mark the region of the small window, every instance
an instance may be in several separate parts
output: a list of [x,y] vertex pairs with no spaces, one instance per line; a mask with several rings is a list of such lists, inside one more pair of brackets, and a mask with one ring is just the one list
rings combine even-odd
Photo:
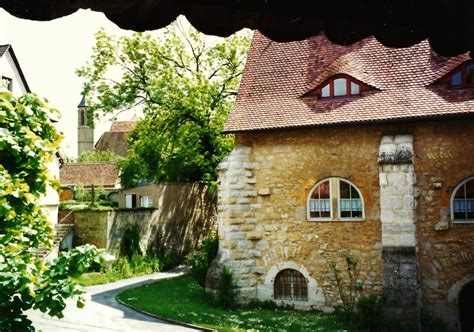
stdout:
[[463,72],[459,71],[454,74],[453,74],[451,82],[452,87],[453,86],[461,86],[462,84],[462,73]]
[[140,203],[141,207],[148,208],[153,207],[153,200],[152,196],[141,196],[140,201]]
[[357,187],[347,180],[340,178],[330,178],[318,182],[311,190],[308,196],[308,220],[324,220],[328,221],[334,219],[333,209],[337,210],[337,219],[344,220],[364,220],[364,207],[362,195]]
[[347,90],[347,79],[343,78],[339,78],[334,80],[334,96],[344,96],[348,95]]
[[367,87],[359,83],[354,79],[350,77],[341,77],[341,75],[338,75],[333,78],[327,81],[320,89],[315,89],[318,91],[321,98],[338,97],[349,96],[353,96],[360,95],[362,87],[363,88],[367,89]]
[[472,177],[466,180],[465,180],[455,188],[451,200],[451,214],[453,222],[474,222],[474,177]]
[[135,208],[136,206],[136,195],[134,194],[126,194],[125,197],[125,207],[128,208]]
[[474,87],[474,63],[470,62],[461,64],[458,69],[451,74],[448,75],[443,81],[449,82],[451,88]]
[[82,126],[86,126],[87,124],[87,119],[86,110],[82,108],[80,109],[79,110],[79,125]]
[[274,285],[274,299],[279,300],[304,301],[308,301],[308,283],[306,279],[299,271],[292,269],[284,269],[277,274],[275,278]]
[[7,90],[12,91],[13,86],[12,81],[12,79],[7,77],[2,76],[1,79],[1,85],[5,87]]

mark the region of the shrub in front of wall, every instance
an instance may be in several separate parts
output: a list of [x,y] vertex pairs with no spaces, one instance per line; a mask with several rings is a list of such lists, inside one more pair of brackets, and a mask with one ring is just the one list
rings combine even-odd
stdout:
[[219,279],[217,291],[217,301],[218,305],[226,309],[232,309],[236,307],[239,293],[236,282],[233,277],[233,273],[228,268],[224,266],[219,276]]
[[193,278],[197,281],[200,286],[204,288],[207,274],[211,263],[217,254],[218,246],[218,239],[217,235],[210,235],[202,241],[201,245],[191,251],[187,256],[188,263],[190,267],[190,273]]
[[357,309],[357,313],[358,321],[360,327],[371,332],[382,331],[384,324],[384,317],[383,312],[384,306],[386,302],[386,296],[382,296],[372,294],[361,297],[358,301],[356,305]]

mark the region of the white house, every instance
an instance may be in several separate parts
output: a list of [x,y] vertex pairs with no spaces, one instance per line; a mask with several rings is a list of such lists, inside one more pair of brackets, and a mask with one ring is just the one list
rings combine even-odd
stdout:
[[[4,45],[0,45],[0,75],[1,81],[6,87],[9,90],[16,96],[31,92],[16,56],[11,45],[8,44]],[[59,201],[59,195],[57,191],[50,187],[49,187],[46,194],[41,199],[41,203],[48,211],[50,215],[50,219],[55,225],[57,222],[58,209]],[[48,165],[51,174],[57,178],[59,178],[59,161],[57,157],[53,162]]]

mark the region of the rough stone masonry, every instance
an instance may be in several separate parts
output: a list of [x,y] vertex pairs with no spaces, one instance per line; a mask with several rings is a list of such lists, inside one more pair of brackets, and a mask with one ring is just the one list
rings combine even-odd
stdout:
[[382,137],[379,149],[379,171],[381,220],[382,228],[382,275],[383,289],[388,298],[388,304],[385,310],[387,318],[407,328],[419,329],[420,301],[418,279],[418,271],[416,242],[416,210],[415,189],[416,177],[413,162],[413,135],[387,135]]

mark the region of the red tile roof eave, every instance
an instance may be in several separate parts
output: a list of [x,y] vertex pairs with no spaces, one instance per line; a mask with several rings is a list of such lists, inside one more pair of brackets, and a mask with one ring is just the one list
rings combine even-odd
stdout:
[[474,118],[474,111],[472,112],[461,112],[457,113],[425,115],[406,117],[397,117],[381,119],[372,119],[356,121],[341,121],[332,123],[292,125],[284,126],[280,126],[253,128],[234,130],[223,130],[222,134],[237,134],[244,133],[261,132],[279,130],[306,129],[313,128],[344,127],[353,125],[378,124],[392,124],[398,122],[407,122],[419,120],[428,120],[451,119],[470,117]]

